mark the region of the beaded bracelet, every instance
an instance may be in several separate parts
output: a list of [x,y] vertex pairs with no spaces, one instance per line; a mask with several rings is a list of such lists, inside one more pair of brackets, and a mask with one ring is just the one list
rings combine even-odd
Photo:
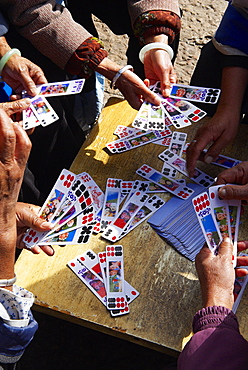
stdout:
[[0,287],[11,286],[15,283],[17,278],[15,274],[14,273],[14,277],[11,279],[1,279],[0,282]]
[[161,42],[154,42],[146,45],[140,50],[139,54],[139,58],[142,63],[144,63],[144,57],[146,52],[153,49],[161,49],[166,51],[169,55],[171,60],[173,59],[174,53],[172,48],[168,45]]
[[113,88],[114,90],[115,86],[115,85],[118,79],[121,75],[123,73],[127,70],[129,70],[133,71],[133,67],[131,65],[127,65],[123,67],[116,73],[116,74],[110,84],[110,88]]
[[1,74],[3,69],[5,65],[12,56],[16,54],[20,56],[21,56],[21,52],[18,49],[14,48],[5,53],[1,59],[0,60],[0,76]]

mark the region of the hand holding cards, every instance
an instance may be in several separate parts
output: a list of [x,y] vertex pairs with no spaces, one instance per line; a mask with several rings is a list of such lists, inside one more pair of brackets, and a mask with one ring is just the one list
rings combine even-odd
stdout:
[[[30,97],[31,101],[30,107],[23,111],[23,128],[26,130],[42,125],[44,127],[54,122],[59,119],[58,115],[56,113],[48,102],[45,97],[49,97],[67,95],[80,93],[84,85],[84,79],[80,79],[76,80],[51,83],[36,86],[38,93],[35,97]],[[22,97],[28,97],[26,90],[22,92]]]

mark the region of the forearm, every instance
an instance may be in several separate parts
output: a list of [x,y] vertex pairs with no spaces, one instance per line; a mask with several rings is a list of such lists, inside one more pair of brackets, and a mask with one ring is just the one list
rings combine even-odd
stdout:
[[[14,219],[14,224],[12,223],[11,227],[6,227],[7,231],[1,232],[0,237],[0,280],[11,279],[14,277],[14,269],[15,257],[16,235],[16,224]],[[12,290],[12,286],[3,286],[5,289]],[[3,230],[2,227],[1,230]]]

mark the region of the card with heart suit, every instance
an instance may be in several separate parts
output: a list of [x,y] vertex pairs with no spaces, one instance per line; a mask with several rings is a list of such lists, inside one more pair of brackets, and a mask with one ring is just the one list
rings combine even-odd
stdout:
[[183,85],[181,84],[176,84],[172,85],[171,90],[169,96],[173,98],[178,98],[185,99],[190,101],[206,103],[215,104],[217,103],[221,90],[216,88],[200,87]]
[[[38,216],[47,221],[52,222],[52,221],[56,215],[60,205],[66,197],[69,191],[72,186],[76,176],[75,174],[65,169],[63,169],[51,191],[44,204],[41,208],[39,212]],[[28,248],[32,248],[32,246],[36,245],[42,239],[46,232],[38,232],[30,228],[23,237],[23,241]]]
[[211,206],[209,196],[207,192],[203,192],[196,197],[192,199],[192,203],[198,219],[200,225],[204,236],[208,246],[213,253],[216,253],[217,249],[219,245],[222,240],[221,234],[213,212]]
[[136,172],[136,173],[150,181],[154,182],[155,183],[169,192],[179,197],[184,200],[190,197],[194,192],[193,190],[181,184],[175,180],[168,177],[167,177],[158,171],[149,166],[145,164],[139,168]]

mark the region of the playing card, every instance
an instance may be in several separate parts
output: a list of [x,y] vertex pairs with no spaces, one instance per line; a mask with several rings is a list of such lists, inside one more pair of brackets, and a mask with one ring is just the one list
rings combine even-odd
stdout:
[[186,133],[174,131],[172,135],[171,141],[170,141],[168,149],[174,153],[181,157],[185,143],[187,138],[187,134]]
[[[166,149],[166,150],[161,153],[160,153],[158,157],[171,166],[183,174],[188,177],[188,173],[186,167],[186,162],[185,160],[168,149]],[[191,177],[191,181],[192,180],[198,184],[204,186],[204,187],[208,187],[213,184],[215,180],[205,173],[197,168],[195,168],[193,177]]]
[[34,113],[31,107],[26,108],[28,109],[23,110],[22,115],[23,115],[22,120],[22,126],[24,130],[28,130],[38,126],[41,124],[40,122]]
[[93,227],[94,227],[93,223],[92,223],[71,231],[65,231],[65,232],[53,237],[52,236],[46,239],[43,238],[38,244],[41,245],[65,245],[80,244],[84,244],[88,243],[91,236],[93,232]]
[[207,113],[194,105],[188,101],[181,99],[170,98],[166,98],[167,102],[174,106],[182,113],[193,122],[197,122],[204,117]]
[[150,130],[155,130],[162,131],[166,129],[165,118],[165,114],[163,109],[161,105],[160,106],[156,106],[152,104],[149,104],[148,117],[148,124],[147,129]]
[[106,292],[103,280],[101,279],[99,275],[86,268],[82,261],[80,260],[80,256],[78,256],[67,263],[67,265],[76,275],[91,291],[102,303],[106,306],[107,299]]
[[200,87],[183,85],[181,84],[176,84],[172,85],[171,90],[169,96],[172,97],[184,99],[191,101],[206,103],[214,104],[217,103],[221,90],[216,88]]
[[137,129],[147,131],[148,129],[148,122],[149,110],[150,106],[148,102],[143,102],[137,114],[132,123],[132,126]]
[[85,172],[84,172],[80,174],[76,177],[82,179],[86,187],[90,194],[93,204],[96,213],[102,208],[104,200],[104,194],[100,188],[89,174]]
[[192,203],[195,211],[202,230],[204,236],[208,246],[213,253],[216,253],[217,249],[219,245],[222,240],[222,237],[220,232],[212,210],[210,204],[208,193],[205,192],[192,199]]
[[248,275],[247,275],[240,277],[236,277],[234,284],[234,303],[232,309],[233,313],[236,313],[237,309],[239,305],[244,292],[248,281]]
[[157,131],[147,132],[144,134],[129,138],[117,140],[107,144],[106,146],[111,153],[119,153],[136,148],[136,147],[148,144],[154,141],[165,137],[171,135],[171,131],[168,128],[164,131]]
[[93,206],[90,206],[81,213],[75,217],[69,220],[62,225],[58,222],[54,228],[49,233],[45,235],[43,239],[51,238],[53,239],[57,237],[61,234],[72,231],[87,225],[93,223],[95,219],[95,215],[94,208]]
[[[211,164],[214,164],[224,168],[231,168],[242,162],[240,160],[234,159],[230,157],[225,156],[220,154],[216,159],[211,162]],[[202,150],[205,152],[206,152],[206,150]]]
[[127,314],[129,311],[129,309],[125,295],[124,288],[124,266],[123,247],[120,245],[115,245],[111,246],[106,246],[106,281],[107,303],[107,308],[111,310],[120,309],[124,310]]
[[161,102],[163,109],[166,115],[173,125],[178,129],[189,126],[191,124],[190,120],[173,105],[169,103],[166,99],[163,99]]
[[103,231],[108,225],[115,217],[118,211],[120,202],[121,192],[121,179],[108,178],[107,181],[106,185],[105,196],[102,210],[101,221],[101,230]]
[[161,173],[157,171],[149,166],[145,164],[139,168],[136,172],[136,173],[145,178],[157,184],[169,192],[183,199],[187,199],[188,198],[192,195],[194,191],[191,189],[187,187],[180,184],[174,180],[170,178],[165,176]]
[[139,193],[141,192],[137,191],[122,208],[111,223],[108,226],[105,230],[102,236],[104,238],[111,241],[115,242],[119,237],[122,232],[131,222],[139,210],[144,204],[149,197],[147,194]]
[[114,130],[114,134],[118,136],[119,139],[129,137],[135,135],[141,134],[145,132],[139,129],[132,127],[130,127],[122,125],[118,125],[115,131]]
[[166,203],[159,197],[155,195],[149,198],[148,198],[144,204],[138,211],[134,216],[132,220],[128,226],[123,230],[119,237],[119,240],[147,219]]
[[31,98],[31,104],[30,106],[33,111],[34,114],[39,121],[42,126],[44,127],[58,120],[59,118],[55,111],[54,110],[45,98],[46,97],[41,96],[37,96],[33,98]]
[[77,79],[75,80],[58,82],[46,83],[48,84],[37,85],[36,87],[38,91],[37,95],[49,96],[58,96],[74,94],[80,93],[82,90],[84,85],[85,79]]
[[[70,189],[71,188],[76,177],[73,173],[65,169],[63,169],[58,178],[55,184],[46,200],[44,204],[41,208],[38,214],[39,217],[47,221],[52,222],[53,218],[55,217],[60,205],[66,197]],[[27,247],[27,248],[31,248],[40,241],[47,232],[38,232],[30,228],[23,237],[23,241]]]

